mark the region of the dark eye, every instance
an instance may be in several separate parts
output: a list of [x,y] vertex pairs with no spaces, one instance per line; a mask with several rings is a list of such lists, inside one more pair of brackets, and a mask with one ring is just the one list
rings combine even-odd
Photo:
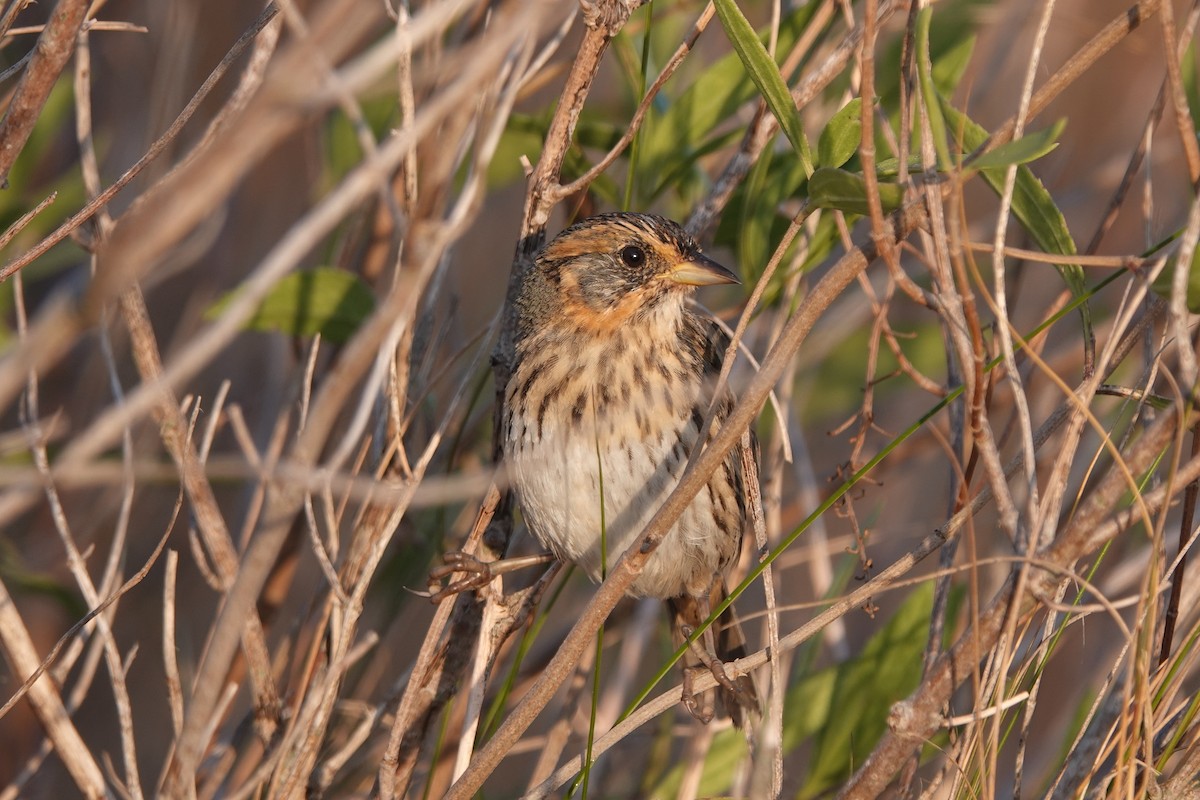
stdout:
[[619,254],[621,259],[627,267],[636,268],[642,267],[646,260],[646,253],[641,247],[634,245],[630,245],[623,248]]

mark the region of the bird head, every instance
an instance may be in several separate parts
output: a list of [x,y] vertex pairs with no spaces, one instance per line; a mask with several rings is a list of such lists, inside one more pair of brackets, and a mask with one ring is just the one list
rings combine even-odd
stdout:
[[740,282],[736,275],[703,254],[694,239],[676,223],[658,216],[632,213],[610,213],[588,218],[566,229],[545,247],[538,258],[538,269],[555,289],[564,308],[575,318],[590,318],[606,325],[619,324],[668,302],[681,309],[685,293],[699,286]]

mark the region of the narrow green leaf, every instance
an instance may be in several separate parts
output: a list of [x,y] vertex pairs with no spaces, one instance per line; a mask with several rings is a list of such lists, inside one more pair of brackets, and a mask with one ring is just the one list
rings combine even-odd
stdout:
[[[861,175],[844,170],[822,167],[814,172],[809,181],[808,189],[810,202],[816,207],[835,209],[864,216],[870,213],[867,197],[865,180]],[[885,213],[898,209],[903,201],[903,188],[896,184],[878,183],[880,204]]]
[[[374,293],[356,276],[345,271],[326,267],[292,273],[278,282],[243,328],[250,330],[275,331],[294,336],[310,336],[318,334],[335,343],[345,342],[350,338],[375,307]],[[205,315],[209,319],[218,318],[236,295],[235,289],[209,308]]]
[[[832,701],[839,668],[830,667],[805,676],[788,688],[785,703],[783,746],[785,754],[794,749],[804,740],[811,738],[828,724],[833,711]],[[733,727],[717,734],[705,758],[698,794],[702,797],[722,796],[732,788],[739,767],[746,757],[747,747],[745,736]],[[691,769],[689,764],[678,762],[648,794],[653,797],[677,797],[686,769]]]
[[803,130],[797,109],[777,66],[750,24],[733,0],[715,0],[716,12],[729,39],[751,78],[759,90],[771,111],[776,116],[781,128],[802,160],[806,174],[812,175],[813,169],[811,152]]
[[[1012,200],[1012,210],[1019,223],[1045,252],[1067,256],[1077,254],[1077,249],[1062,213],[1047,190],[1028,167],[1018,165]],[[960,152],[971,152],[983,144],[989,135],[985,128],[954,107],[947,98],[940,97],[940,107],[959,144]],[[1055,266],[1075,298],[1085,297],[1088,291],[1083,268],[1077,264],[1069,263]],[[1003,190],[1006,167],[981,169],[981,176],[998,195]],[[1079,308],[1085,343],[1094,342],[1090,305],[1085,301]]]
[[1066,124],[1066,119],[1059,119],[1049,128],[1026,135],[1019,139],[997,147],[981,155],[964,166],[970,170],[1003,169],[1015,164],[1019,165],[1031,162],[1047,154],[1058,146],[1057,140]]
[[861,115],[862,97],[856,97],[832,116],[821,133],[818,141],[817,164],[820,167],[838,168],[846,164],[859,148],[862,134]]
[[[1039,246],[1049,253],[1063,255],[1072,255],[1078,252],[1063,215],[1044,186],[1026,166],[1019,166],[1013,197],[1013,213],[1021,224]],[[961,152],[971,152],[983,144],[989,135],[985,129],[956,108],[945,98],[941,98],[941,108],[959,144]],[[1086,290],[1082,266],[1067,265],[1060,268],[1060,272],[1077,297]],[[1005,168],[984,168],[981,173],[985,181],[998,193],[1003,189]]]
[[939,167],[944,170],[949,170],[953,165],[950,159],[946,129],[946,120],[942,117],[940,98],[933,76],[930,49],[930,28],[932,17],[932,9],[927,6],[918,13],[915,29],[915,46],[918,62],[918,81],[921,97],[928,113],[929,127],[937,154]]
[[805,784],[797,796],[803,799],[819,796],[841,782],[868,754],[884,731],[891,705],[909,693],[919,682],[933,596],[932,583],[924,583],[912,593],[885,626],[874,635],[857,657],[836,667],[836,680],[829,699],[830,708],[835,710],[817,735]]
[[[730,52],[697,72],[689,86],[676,97],[661,92],[653,104],[641,135],[641,164],[654,164],[652,189],[647,190],[647,175],[642,175],[638,191],[639,202],[646,204],[668,192],[680,198],[686,207],[708,187],[709,176],[698,164],[704,156],[740,137],[741,131],[723,125],[747,102],[756,97],[757,90],[736,52]],[[818,4],[808,3],[796,7],[779,21],[777,46],[780,52],[786,52],[812,23]],[[761,41],[766,41],[770,31],[765,26],[756,33]]]

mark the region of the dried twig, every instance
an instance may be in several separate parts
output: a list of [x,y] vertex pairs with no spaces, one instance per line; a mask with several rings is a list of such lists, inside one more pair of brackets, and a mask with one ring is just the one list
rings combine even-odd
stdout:
[[[47,24],[38,39],[35,49],[0,123],[0,185],[7,187],[9,174],[13,164],[23,148],[53,87],[74,50],[76,39],[83,25],[91,0],[59,0]],[[12,8],[18,8],[23,4],[13,3]]]

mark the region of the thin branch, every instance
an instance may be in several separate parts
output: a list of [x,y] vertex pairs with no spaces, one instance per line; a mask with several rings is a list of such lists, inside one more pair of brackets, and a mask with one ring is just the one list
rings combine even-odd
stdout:
[[74,51],[77,36],[82,28],[91,0],[59,0],[38,40],[33,54],[0,122],[0,185],[7,187],[9,175],[13,165],[26,143],[58,78]]

